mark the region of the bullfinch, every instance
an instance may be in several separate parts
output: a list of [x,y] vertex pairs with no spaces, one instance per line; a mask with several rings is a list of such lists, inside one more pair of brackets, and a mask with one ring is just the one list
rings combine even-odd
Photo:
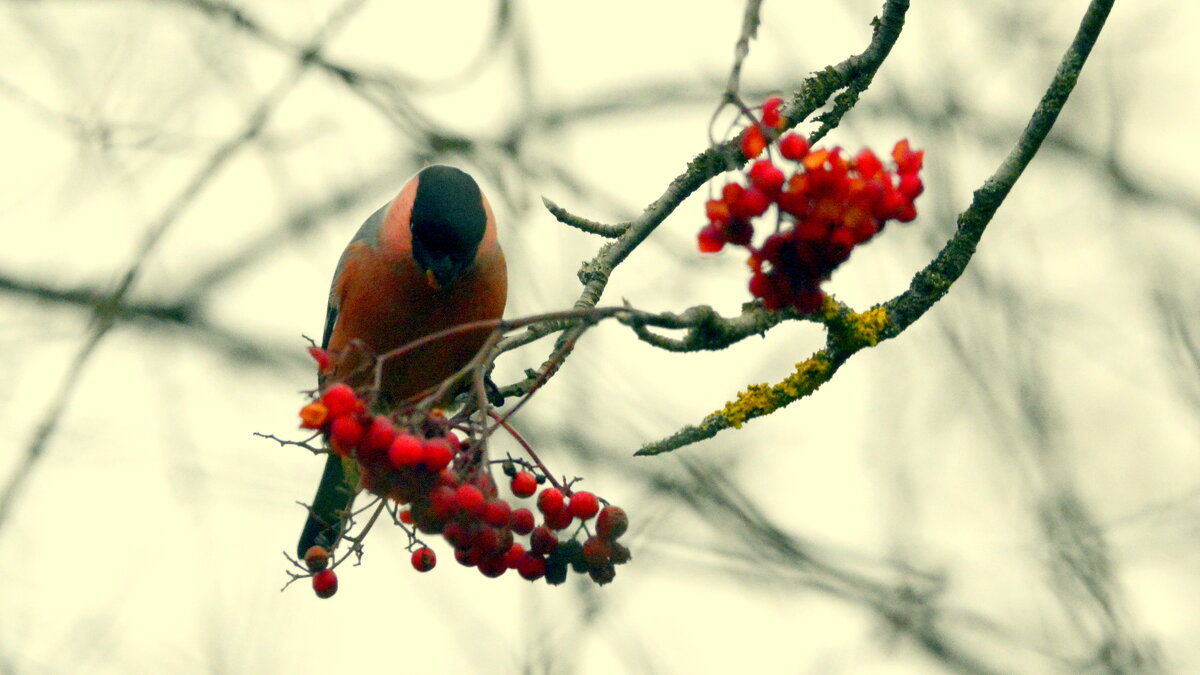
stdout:
[[[343,252],[333,277],[322,343],[331,360],[320,378],[322,387],[336,381],[359,387],[373,385],[376,358],[423,337],[464,323],[501,318],[507,299],[507,272],[505,258],[498,241],[494,213],[475,180],[462,170],[437,164],[423,169],[407,182],[398,195],[366,220]],[[431,391],[469,362],[478,352],[489,333],[487,328],[454,334],[384,360],[378,400],[389,409]],[[341,534],[359,487],[354,461],[330,453],[297,548],[301,559],[313,544],[332,549]]]

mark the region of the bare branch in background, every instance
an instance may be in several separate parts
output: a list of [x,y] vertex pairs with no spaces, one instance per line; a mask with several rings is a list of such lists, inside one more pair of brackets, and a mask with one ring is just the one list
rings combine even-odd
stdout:
[[114,289],[95,305],[92,322],[87,337],[73,358],[46,411],[35,427],[33,435],[23,454],[23,458],[0,491],[0,531],[11,513],[21,489],[41,458],[65,411],[93,353],[115,324],[121,308],[150,255],[162,238],[228,162],[260,134],[274,111],[310,67],[314,55],[318,54],[322,45],[339,26],[362,4],[362,0],[352,0],[343,5],[318,32],[299,56],[296,63],[264,97],[239,129],[214,150],[186,184],[167,204],[158,217],[149,224],[145,235]]

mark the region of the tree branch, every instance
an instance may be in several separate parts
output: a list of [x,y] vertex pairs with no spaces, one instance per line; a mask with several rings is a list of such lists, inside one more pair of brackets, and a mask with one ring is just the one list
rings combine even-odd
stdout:
[[772,412],[810,394],[830,379],[847,359],[860,349],[897,336],[929,310],[950,288],[966,268],[986,227],[1049,133],[1066,102],[1103,27],[1114,0],[1093,0],[1086,11],[1076,35],[1063,57],[1052,81],[1015,146],[996,171],[975,193],[971,205],[959,216],[957,231],[930,264],[914,276],[909,290],[861,315],[843,310],[830,300],[822,309],[822,314],[839,313],[845,329],[837,330],[830,326],[826,347],[798,365],[791,376],[774,386],[756,385],[749,388],[721,410],[710,415],[698,425],[685,427],[671,436],[645,445],[635,455],[652,455],[664,453],[714,436],[721,431]]

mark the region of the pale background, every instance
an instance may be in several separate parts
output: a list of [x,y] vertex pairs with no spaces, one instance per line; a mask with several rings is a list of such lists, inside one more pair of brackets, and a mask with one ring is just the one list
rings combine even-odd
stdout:
[[[319,337],[330,273],[346,239],[429,155],[408,111],[481,142],[474,154],[438,157],[474,172],[497,208],[511,272],[509,317],[568,307],[580,290],[574,272],[601,242],[557,224],[539,205],[543,194],[587,217],[619,221],[653,200],[707,142],[707,124],[727,74],[744,7],[739,2],[518,2],[498,43],[494,2],[428,3],[369,1],[334,32],[323,52],[331,60],[396,84],[364,95],[314,66],[280,96],[261,133],[223,164],[146,257],[130,301],[171,304],[192,296],[200,313],[183,324],[149,318],[119,322],[85,363],[64,415],[0,530],[0,673],[655,672],[923,673],[927,672],[1200,671],[1200,198],[1198,160],[1200,5],[1190,0],[1119,2],[1059,126],[996,217],[963,281],[908,333],[856,357],[810,400],[668,457],[632,460],[631,451],[711,412],[749,383],[779,380],[821,343],[817,327],[792,323],[719,354],[671,355],[654,351],[614,324],[590,332],[560,374],[514,419],[559,473],[586,475],[588,487],[629,510],[634,558],[608,587],[531,585],[511,575],[492,581],[457,565],[440,541],[441,566],[426,576],[411,571],[399,531],[374,532],[362,567],[342,569],[340,594],[322,602],[301,583],[280,594],[286,564],[319,472],[319,459],[251,436],[253,431],[293,434],[301,390],[313,384],[301,334]],[[70,289],[110,290],[167,204],[295,65],[292,47],[307,42],[336,5],[317,1],[238,4],[272,36],[267,41],[203,10],[214,2],[0,3],[0,350],[0,480],[16,472],[88,332],[89,309],[64,297]],[[1005,154],[1051,76],[1087,4],[1082,0],[968,3],[914,0],[903,36],[861,104],[825,142],[886,150],[902,135],[926,149],[927,189],[915,224],[888,229],[838,272],[828,289],[860,310],[899,293],[952,230],[954,216]],[[732,314],[746,298],[744,262],[731,253],[704,260],[693,251],[703,194],[684,204],[615,275],[603,301],[663,312],[705,302]],[[789,91],[806,74],[862,50],[879,3],[768,2],[743,80],[750,92]],[[685,501],[666,485],[712,471],[764,521],[739,522],[704,496],[717,484],[704,478]],[[824,562],[817,569],[768,547],[767,522]],[[549,346],[539,344],[500,361],[501,383],[540,363]],[[498,144],[517,137],[519,163]]]

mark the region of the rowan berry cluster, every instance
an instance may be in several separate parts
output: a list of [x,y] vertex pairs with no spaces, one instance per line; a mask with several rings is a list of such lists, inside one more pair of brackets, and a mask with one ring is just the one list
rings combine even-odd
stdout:
[[[492,578],[511,570],[528,580],[544,579],[551,584],[563,584],[569,569],[588,574],[597,584],[607,584],[615,577],[615,566],[629,561],[630,551],[616,540],[628,529],[628,518],[620,507],[603,504],[595,494],[555,482],[533,463],[509,458],[501,462],[514,500],[536,497],[535,508],[520,506],[501,495],[481,445],[437,410],[406,420],[368,412],[364,399],[347,384],[333,384],[300,410],[301,427],[324,433],[332,452],[356,463],[361,488],[387,500],[395,523],[409,532],[412,567],[421,572],[432,570],[438,561],[435,553],[418,536],[440,534],[454,549],[455,560]],[[305,554],[304,564],[318,597],[330,597],[337,591],[337,578],[331,566],[331,551],[316,545]],[[321,362],[321,350],[314,350],[314,358]]]
[[[849,257],[853,248],[877,235],[889,220],[908,223],[916,217],[915,199],[924,191],[919,175],[925,151],[913,151],[907,139],[899,141],[892,150],[893,168],[889,168],[868,148],[851,157],[840,148],[812,149],[805,137],[791,132],[775,142],[779,156],[791,163],[780,169],[770,157],[755,161],[745,174],[745,185],[734,181],[723,187],[720,198],[706,202],[707,225],[699,231],[698,246],[701,252],[719,252],[727,243],[748,248],[752,273],[748,289],[769,311],[791,306],[807,314],[819,308],[825,296],[820,286]],[[774,143],[783,120],[780,114],[782,99],[773,97],[764,104],[761,118],[746,129],[740,142],[745,157],[755,159]],[[775,206],[775,230],[758,246],[754,246],[755,221]]]

